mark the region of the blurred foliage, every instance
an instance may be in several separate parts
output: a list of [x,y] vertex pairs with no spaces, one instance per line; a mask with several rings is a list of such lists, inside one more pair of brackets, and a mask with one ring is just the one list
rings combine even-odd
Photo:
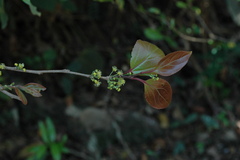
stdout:
[[65,135],[64,134],[60,140],[57,140],[57,135],[54,124],[50,118],[46,118],[45,123],[42,121],[41,121],[38,123],[39,131],[42,141],[42,143],[30,145],[23,149],[21,154],[23,155],[27,154],[26,155],[30,154],[30,156],[26,159],[29,160],[38,160],[49,159],[49,155],[51,155],[52,159],[55,160],[59,160],[63,159],[61,158],[63,153],[68,153],[68,148],[65,147],[65,143],[67,142],[67,136]]
[[[41,81],[49,88],[41,102],[30,102],[29,107],[24,109],[6,98],[1,93],[0,118],[0,126],[5,129],[0,131],[0,159],[18,159],[15,155],[22,147],[35,142],[36,134],[28,138],[22,134],[29,136],[35,126],[31,121],[37,121],[48,115],[53,115],[56,126],[63,129],[69,136],[68,142],[79,151],[82,159],[89,159],[87,148],[95,145],[95,150],[101,149],[100,157],[107,159],[129,159],[127,149],[107,135],[101,134],[97,135],[98,145],[94,136],[87,136],[82,133],[85,129],[74,121],[69,120],[64,114],[63,109],[66,105],[64,100],[66,95],[72,96],[75,103],[81,107],[95,106],[105,108],[110,105],[112,110],[117,110],[142,113],[155,120],[159,123],[159,130],[153,131],[148,130],[148,126],[142,125],[142,121],[132,118],[126,118],[126,123],[120,122],[124,142],[130,146],[132,153],[142,160],[175,159],[233,159],[240,156],[238,151],[239,147],[239,127],[235,124],[239,123],[240,109],[239,94],[240,73],[238,61],[240,60],[239,25],[239,0],[220,1],[216,0],[172,0],[168,1],[150,0],[88,0],[84,1],[72,0],[29,0],[15,1],[0,0],[0,17],[1,27],[0,36],[1,60],[10,66],[17,62],[24,62],[29,69],[51,69],[65,68],[88,73],[96,68],[101,69],[106,73],[112,65],[127,67],[130,58],[129,54],[134,43],[138,39],[148,40],[155,44],[166,53],[176,50],[192,50],[193,54],[189,64],[177,76],[168,78],[173,86],[174,95],[172,104],[167,110],[153,111],[147,108],[141,94],[140,85],[133,85],[130,81],[121,95],[113,93],[109,96],[100,89],[93,89],[85,80],[64,75],[38,77],[27,75],[21,75],[4,72],[0,79],[1,85],[10,81],[18,82]],[[40,147],[32,153],[40,154],[46,153],[49,159],[51,155],[49,143],[57,145],[63,141],[64,137],[59,139],[55,133],[55,142],[45,143],[41,133]],[[14,122],[11,109],[15,107],[19,108],[20,122],[19,129],[11,124]],[[68,130],[65,121],[71,121],[72,128]],[[70,159],[80,159],[76,155],[69,155]],[[46,122],[42,122],[45,130],[48,130]],[[114,118],[119,116],[113,114]]]

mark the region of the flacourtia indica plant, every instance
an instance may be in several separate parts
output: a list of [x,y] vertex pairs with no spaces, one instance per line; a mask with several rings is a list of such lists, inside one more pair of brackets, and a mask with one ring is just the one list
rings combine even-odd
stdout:
[[[130,69],[125,73],[119,69],[115,66],[112,67],[112,71],[109,76],[102,76],[102,72],[97,69],[92,72],[92,74],[85,74],[71,71],[66,69],[58,70],[31,70],[24,68],[24,63],[15,63],[13,67],[7,66],[3,63],[0,64],[0,70],[4,70],[14,71],[35,74],[59,73],[70,74],[86,77],[91,79],[96,87],[101,86],[101,80],[106,80],[108,84],[108,89],[113,90],[120,91],[122,86],[126,83],[125,79],[137,80],[144,84],[144,92],[145,98],[149,105],[157,109],[163,109],[169,106],[172,98],[172,92],[171,85],[165,80],[159,77],[162,76],[170,76],[174,74],[183,68],[187,63],[192,53],[191,51],[176,51],[165,55],[162,50],[155,45],[142,40],[138,40],[134,46],[131,54],[130,65]],[[1,92],[14,99],[20,100],[23,104],[27,105],[27,100],[25,96],[22,91],[23,91],[35,97],[40,97],[42,93],[39,93],[47,88],[39,84],[35,83],[29,83],[25,85],[17,85],[13,84],[7,85],[0,85],[0,92]],[[146,80],[140,78],[142,76],[150,78]],[[11,90],[14,90],[16,94],[12,94]],[[3,73],[0,71],[0,76]]]

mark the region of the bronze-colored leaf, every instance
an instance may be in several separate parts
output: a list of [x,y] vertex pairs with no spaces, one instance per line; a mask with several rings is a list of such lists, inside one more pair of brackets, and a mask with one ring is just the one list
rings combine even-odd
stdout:
[[168,54],[159,61],[157,69],[156,68],[155,73],[164,76],[169,76],[173,74],[174,74],[180,70],[185,66],[189,59],[192,53],[191,51],[175,51],[177,52],[173,52],[169,54]]
[[29,94],[30,94],[35,97],[40,97],[42,96],[40,92],[41,91],[47,90],[46,89],[46,88],[40,84],[36,83],[29,83],[23,86],[19,86],[19,88]]
[[149,79],[149,81],[148,79],[144,85],[145,95],[145,97],[146,101],[154,108],[159,109],[163,109],[169,106],[170,103],[172,98],[172,90],[170,85],[166,80],[162,79],[157,80]]
[[14,89],[17,95],[20,99],[23,104],[26,105],[27,104],[27,100],[25,96],[20,89],[19,89],[15,87]]

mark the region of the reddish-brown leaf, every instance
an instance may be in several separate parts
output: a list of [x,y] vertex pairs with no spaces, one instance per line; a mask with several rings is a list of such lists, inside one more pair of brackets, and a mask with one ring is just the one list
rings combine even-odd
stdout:
[[162,79],[157,80],[149,79],[149,81],[148,79],[144,85],[145,95],[145,97],[146,101],[154,108],[158,109],[162,109],[166,108],[170,104],[172,97],[172,90],[170,85],[166,80]]
[[40,97],[42,96],[40,92],[41,91],[43,91],[47,89],[43,86],[37,83],[29,83],[23,86],[20,86],[19,88],[29,94],[30,94],[35,97]]
[[29,83],[23,86],[27,87],[32,88],[38,91],[42,91],[46,90],[46,86],[45,88],[43,85],[36,83]]
[[26,105],[27,104],[27,100],[25,96],[20,89],[19,89],[15,87],[16,88],[14,88],[17,95],[20,99],[23,104]]
[[168,54],[159,61],[158,66],[154,73],[164,76],[169,76],[173,74],[174,74],[180,70],[185,66],[189,59],[192,53],[191,51],[178,51],[174,52],[173,52],[169,54]]

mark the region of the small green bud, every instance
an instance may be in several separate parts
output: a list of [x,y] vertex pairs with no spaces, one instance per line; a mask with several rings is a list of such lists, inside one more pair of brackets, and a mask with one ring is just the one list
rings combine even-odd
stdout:
[[98,87],[102,84],[101,83],[100,81],[96,81],[94,85],[97,87]]
[[5,69],[5,64],[3,63],[0,64],[0,69]]
[[116,66],[112,66],[112,71],[115,72],[118,70]]
[[159,78],[157,74],[155,75],[156,74],[151,74],[150,77],[151,78],[154,80],[159,80]]
[[117,75],[122,76],[123,74],[124,73],[120,70],[118,70],[117,73]]
[[121,86],[125,84],[125,80],[123,78],[119,78],[119,79],[117,83],[118,86]]

